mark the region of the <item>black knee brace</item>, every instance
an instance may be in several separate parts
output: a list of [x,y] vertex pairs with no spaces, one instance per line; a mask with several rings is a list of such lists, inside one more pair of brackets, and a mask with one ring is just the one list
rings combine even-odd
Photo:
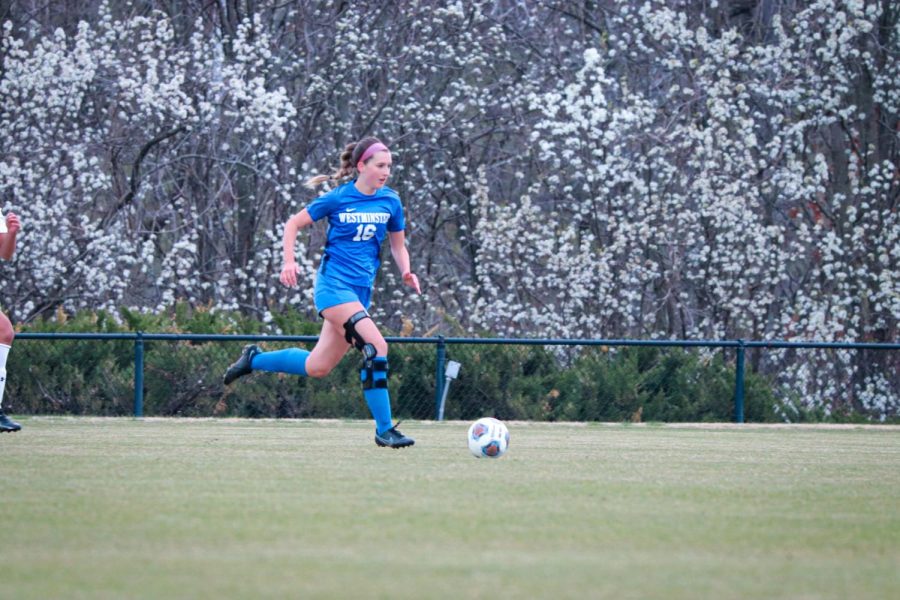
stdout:
[[348,343],[353,345],[359,350],[363,350],[367,343],[356,330],[356,323],[366,318],[371,318],[369,314],[365,310],[357,312],[353,315],[345,322],[343,326],[345,330],[345,339]]
[[388,363],[386,356],[381,360],[376,360],[377,351],[374,345],[365,341],[363,337],[356,331],[356,323],[371,316],[365,311],[359,311],[350,317],[344,324],[345,334],[345,340],[363,353],[363,363],[360,369],[360,377],[364,390],[376,388],[388,388],[387,379],[389,375]]
[[370,359],[367,355],[360,370],[360,375],[363,389],[367,390],[375,388],[388,388],[389,369],[388,362],[386,357],[381,357],[377,360],[373,355]]

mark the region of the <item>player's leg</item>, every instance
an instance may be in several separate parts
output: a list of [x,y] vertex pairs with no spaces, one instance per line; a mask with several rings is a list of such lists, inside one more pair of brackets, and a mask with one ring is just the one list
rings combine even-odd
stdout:
[[327,376],[341,360],[351,347],[350,343],[346,341],[342,330],[326,319],[321,330],[318,342],[311,352],[306,362],[306,368],[310,377],[321,378]]
[[332,327],[343,329],[344,339],[363,353],[363,363],[360,373],[364,397],[376,424],[375,440],[378,445],[398,448],[414,445],[414,440],[400,433],[392,423],[391,406],[387,380],[389,372],[388,361],[388,344],[360,302],[352,302],[331,307],[323,311],[323,315]]
[[[262,352],[257,345],[252,344],[245,346],[239,359],[227,369],[223,380],[226,385],[238,378],[257,370],[287,373],[304,376],[321,377],[328,374],[340,360],[350,346],[340,334],[340,326],[323,326],[317,345],[312,352],[297,348],[268,352]],[[314,293],[316,307],[322,316],[324,310],[330,307],[358,300],[358,292],[343,282],[331,279],[321,274],[317,277]],[[311,365],[307,363],[312,355],[313,361]]]
[[312,351],[296,348],[265,352],[261,351],[257,345],[253,344],[245,346],[240,357],[226,372],[224,379],[226,385],[238,378],[257,370],[272,372],[278,372],[320,378],[329,374],[345,355],[350,346],[339,329],[326,320],[324,324],[317,343]]
[[240,356],[226,371],[223,381],[226,386],[238,378],[257,370],[286,373],[304,376],[308,375],[306,368],[306,361],[311,352],[298,348],[291,348],[268,352],[264,352],[255,344],[249,344],[244,347]]
[[21,430],[21,426],[3,413],[2,407],[6,381],[6,367],[8,355],[15,335],[15,333],[11,323],[4,313],[0,313],[0,432],[12,432]]

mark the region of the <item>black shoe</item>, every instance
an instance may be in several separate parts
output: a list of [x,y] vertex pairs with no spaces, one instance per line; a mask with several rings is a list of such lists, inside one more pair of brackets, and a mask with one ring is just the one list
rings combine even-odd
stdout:
[[376,430],[375,440],[376,444],[381,447],[402,448],[414,445],[415,440],[402,434],[396,427],[396,425],[380,434]]
[[21,425],[7,417],[3,412],[0,412],[0,433],[5,432],[15,432],[21,430]]
[[251,344],[245,346],[238,360],[229,367],[224,374],[223,381],[226,386],[238,378],[251,373],[253,369],[251,365],[253,357],[261,352],[257,345]]

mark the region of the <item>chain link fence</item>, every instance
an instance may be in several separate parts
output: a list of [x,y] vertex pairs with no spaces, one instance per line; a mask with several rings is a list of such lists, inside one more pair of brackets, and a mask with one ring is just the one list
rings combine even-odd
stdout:
[[[879,351],[900,349],[900,344],[793,344],[785,342],[605,340],[522,340],[439,338],[390,338],[390,390],[395,418],[416,419],[472,419],[489,414],[504,419],[602,421],[775,421],[798,417],[780,410],[771,379],[744,367],[746,350],[798,353],[803,348],[818,348],[819,361],[859,348],[869,351],[859,359],[883,379],[896,378],[899,354]],[[22,334],[17,336],[9,361],[4,409],[15,414],[44,414],[220,417],[335,418],[369,418],[359,379],[360,354],[353,349],[326,378],[317,379],[258,371],[224,387],[221,376],[247,343],[258,343],[264,351],[295,347],[312,349],[316,336],[263,336],[160,334]],[[787,409],[803,412],[803,397],[798,397]]]

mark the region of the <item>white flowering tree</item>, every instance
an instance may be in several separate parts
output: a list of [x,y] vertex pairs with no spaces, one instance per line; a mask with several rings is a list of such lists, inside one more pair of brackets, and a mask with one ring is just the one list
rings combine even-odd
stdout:
[[[886,5],[821,1],[796,12],[770,16],[769,22],[729,25],[717,14],[678,12],[658,4],[617,3],[584,51],[579,68],[530,96],[538,117],[531,132],[536,161],[545,168],[527,196],[497,203],[487,191],[473,196],[473,202],[486,207],[478,229],[485,241],[478,262],[482,286],[475,292],[475,321],[490,329],[575,335],[895,341],[898,321],[897,107],[900,79],[895,77],[898,55],[897,12]],[[787,388],[810,407],[828,409],[847,403],[893,414],[898,410],[897,359],[885,354],[798,353],[784,370],[783,354],[768,353]],[[556,244],[537,243],[542,234],[557,240]],[[526,252],[525,261],[505,261]]]
[[18,318],[29,318],[51,308],[111,308],[134,303],[156,311],[178,299],[197,302],[212,301],[234,307],[253,302],[259,292],[254,265],[269,266],[268,247],[258,253],[256,238],[267,234],[260,225],[260,195],[267,197],[271,213],[271,196],[291,197],[279,180],[281,164],[273,159],[282,147],[288,125],[296,110],[283,89],[267,85],[265,75],[271,41],[253,33],[254,22],[243,23],[230,39],[227,59],[223,41],[205,34],[201,25],[179,45],[171,21],[159,12],[116,21],[105,3],[94,26],[80,20],[71,36],[60,28],[46,35],[33,32],[29,43],[17,36],[10,21],[4,25],[4,70],[0,88],[3,105],[3,153],[0,185],[7,208],[21,211],[26,229],[11,275],[19,285],[6,291]]
[[[891,2],[815,0],[807,3],[528,0],[369,2],[284,1],[179,3],[158,0],[88,1],[49,11],[17,0],[4,4],[0,46],[0,197],[3,209],[20,212],[25,228],[15,260],[0,266],[5,285],[0,302],[19,321],[53,312],[126,306],[157,313],[180,301],[263,318],[291,305],[311,316],[312,278],[325,236],[319,225],[297,242],[306,275],[297,293],[279,286],[281,223],[315,195],[299,184],[307,175],[330,171],[343,144],[373,133],[392,145],[396,167],[392,182],[406,203],[412,260],[426,287],[422,299],[408,296],[391,264],[379,276],[374,311],[389,325],[424,333],[438,330],[506,335],[896,341],[900,314],[900,175],[900,11]],[[900,411],[900,366],[894,353],[753,352],[752,368],[777,372],[786,390],[811,408],[831,410],[846,404],[884,416]]]

